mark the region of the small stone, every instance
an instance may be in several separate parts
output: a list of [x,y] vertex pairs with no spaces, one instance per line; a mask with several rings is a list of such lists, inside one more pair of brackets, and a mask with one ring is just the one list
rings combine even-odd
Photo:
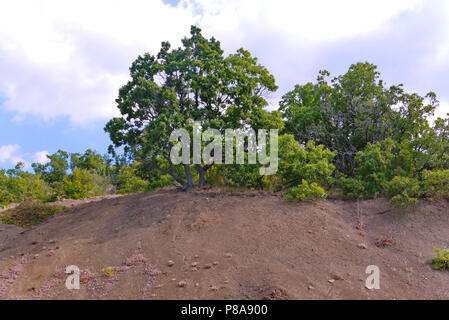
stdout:
[[214,261],[213,264],[215,266],[219,264],[219,262],[218,261]]
[[405,272],[410,273],[412,272],[412,269],[407,267],[405,267],[404,270]]
[[215,286],[211,286],[210,290],[213,291],[217,291],[218,289],[219,288]]
[[227,253],[226,252],[225,257],[230,258],[232,257],[232,254],[231,253]]
[[197,267],[194,267],[190,270],[194,272],[198,271],[198,268]]
[[314,287],[311,285],[309,285],[308,288],[310,290],[312,290]]
[[49,244],[50,242],[52,244],[57,242],[57,240],[53,239],[49,240]]
[[199,287],[199,283],[195,283],[194,287],[195,285],[195,287]]
[[364,243],[360,243],[356,246],[360,249],[366,249],[367,248],[365,244]]
[[39,254],[35,254],[34,257],[34,258],[38,258],[39,256]]
[[171,281],[176,281],[176,278],[172,278]]
[[332,284],[336,281],[333,279],[329,279],[328,282]]
[[186,281],[181,281],[178,283],[178,287],[186,287],[187,283]]
[[341,275],[336,274],[332,274],[331,276],[333,280],[344,280],[343,277],[339,276]]
[[172,267],[174,265],[174,261],[170,260],[167,262],[167,266]]
[[227,284],[230,282],[227,280],[225,280],[224,283]]
[[206,265],[205,264],[203,268],[205,269],[209,269],[213,267],[212,266],[211,264],[207,264]]
[[151,294],[151,297],[156,297],[156,294]]
[[194,262],[190,265],[193,267],[197,267],[198,266],[198,262]]
[[201,257],[199,255],[195,255],[194,258],[195,259],[197,259]]

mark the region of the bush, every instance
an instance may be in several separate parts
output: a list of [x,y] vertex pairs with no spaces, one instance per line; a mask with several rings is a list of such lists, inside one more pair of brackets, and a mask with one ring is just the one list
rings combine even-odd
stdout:
[[449,269],[449,249],[444,250],[437,248],[434,249],[437,255],[433,258],[431,262],[436,270],[441,270],[443,271]]
[[124,165],[121,169],[119,173],[116,178],[117,190],[117,194],[124,194],[144,192],[147,186],[147,182],[136,175],[136,168],[128,165]]
[[333,184],[339,187],[340,187],[345,195],[350,198],[363,198],[369,195],[366,191],[367,187],[366,189],[365,183],[361,180],[357,178],[341,178],[339,179],[335,179]]
[[279,178],[279,187],[284,188],[292,187],[300,183],[304,180],[310,183],[315,183],[321,185],[329,183],[331,175],[336,168],[332,163],[335,154],[321,145],[317,146],[313,141],[309,141],[304,148],[295,140],[293,135],[283,135],[279,137],[279,166],[277,175]]
[[309,183],[304,179],[301,184],[290,189],[286,193],[285,198],[286,200],[301,201],[308,200],[323,199],[327,197],[327,194],[325,190],[315,182]]
[[64,178],[63,182],[63,186],[64,196],[71,199],[82,199],[97,196],[104,195],[107,185],[104,177],[99,176],[98,174],[92,173],[85,169],[74,169],[71,175]]
[[44,204],[40,202],[32,201],[26,201],[18,206],[0,213],[0,222],[4,224],[12,224],[17,225],[21,227],[27,227],[38,224],[44,221],[47,217],[51,216],[60,211],[67,209],[67,207],[61,206],[53,206]]
[[413,178],[395,176],[391,181],[387,183],[386,188],[386,192],[390,199],[391,204],[397,208],[406,208],[408,205],[417,203],[421,191],[419,181]]
[[421,192],[424,196],[445,195],[449,195],[449,170],[434,170],[430,171],[425,169],[422,173],[422,181],[421,186],[422,190]]

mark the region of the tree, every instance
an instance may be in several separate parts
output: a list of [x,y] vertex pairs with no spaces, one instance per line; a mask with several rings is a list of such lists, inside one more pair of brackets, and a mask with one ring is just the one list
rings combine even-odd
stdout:
[[355,158],[357,153],[365,148],[369,143],[374,144],[389,138],[400,143],[405,140],[416,143],[415,148],[419,148],[421,144],[417,140],[421,138],[431,130],[427,118],[432,115],[438,103],[434,92],[422,97],[417,94],[406,94],[401,85],[385,87],[376,66],[369,63],[358,63],[351,66],[346,74],[335,78],[329,83],[326,79],[331,75],[326,71],[321,71],[315,84],[297,85],[294,90],[284,95],[280,105],[280,110],[286,119],[284,132],[294,134],[295,138],[303,145],[312,140],[336,152],[336,156],[334,160],[338,170],[350,175],[355,175],[356,162]]
[[[185,190],[193,188],[193,179],[189,164],[182,164],[184,175],[180,175],[170,157],[170,151],[173,144],[169,138],[174,129],[183,128],[192,130],[193,121],[200,122],[202,130],[213,128],[222,131],[227,128],[242,128],[251,123],[257,123],[257,118],[267,104],[265,98],[268,93],[277,90],[274,78],[247,50],[240,49],[234,54],[225,57],[218,41],[212,37],[209,41],[203,37],[199,28],[192,26],[190,38],[183,38],[181,48],[171,50],[169,42],[163,42],[159,53],[155,56],[148,53],[138,57],[130,69],[131,80],[120,89],[117,103],[122,116],[109,121],[105,127],[115,147],[124,146],[127,153],[149,170],[155,168],[171,176]],[[204,174],[213,164],[196,164],[200,187],[205,184]],[[163,164],[159,164],[161,159],[165,160]]]
[[83,169],[88,171],[92,171],[99,174],[103,174],[106,170],[106,165],[105,160],[100,154],[95,151],[87,149],[84,154],[74,153],[70,155],[71,160],[70,166],[71,170],[78,169]]
[[47,155],[49,162],[45,164],[33,163],[32,166],[36,174],[40,174],[42,177],[42,179],[51,185],[54,185],[62,182],[67,175],[67,171],[69,168],[69,164],[68,160],[69,158],[69,154],[62,150],[58,150],[55,154]]

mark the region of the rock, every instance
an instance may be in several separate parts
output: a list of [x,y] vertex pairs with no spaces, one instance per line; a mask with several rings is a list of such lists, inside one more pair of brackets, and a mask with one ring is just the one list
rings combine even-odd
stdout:
[[197,267],[194,267],[190,270],[194,272],[198,271],[198,268]]
[[35,254],[34,257],[34,258],[38,258],[39,256],[39,254]]
[[312,290],[314,287],[311,285],[309,285],[308,288],[310,290]]
[[194,258],[195,259],[197,259],[201,257],[199,255],[195,255]]
[[174,265],[174,261],[170,260],[167,262],[167,266],[170,267],[172,267]]
[[214,261],[213,264],[215,266],[219,264],[219,262],[218,261]]
[[334,280],[344,280],[343,277],[339,276],[341,275],[335,274],[331,274],[331,278]]
[[194,287],[195,285],[195,287],[199,287],[199,283],[195,283]]
[[364,243],[360,243],[356,246],[360,249],[366,249],[367,247]]
[[328,282],[332,284],[336,281],[334,279],[332,279],[328,280]]
[[194,262],[190,265],[193,267],[197,267],[198,266],[198,262]]
[[57,242],[57,240],[53,239],[52,239],[48,241],[50,242],[48,243],[53,244]]
[[182,287],[180,288],[186,287],[187,283],[186,281],[181,281],[178,283],[178,287]]
[[209,269],[213,267],[212,266],[211,264],[207,264],[206,265],[205,264],[203,268],[205,269]]
[[213,291],[217,291],[218,289],[219,288],[215,286],[211,286],[210,290]]

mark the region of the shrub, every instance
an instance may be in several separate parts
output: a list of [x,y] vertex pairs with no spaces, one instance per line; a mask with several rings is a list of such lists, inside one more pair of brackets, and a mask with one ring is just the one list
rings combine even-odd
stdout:
[[38,224],[44,221],[47,217],[51,216],[60,211],[67,209],[67,207],[61,206],[53,206],[44,204],[40,202],[32,201],[26,201],[18,206],[0,213],[0,222],[4,224],[12,224],[17,225],[21,227],[27,227],[33,225]]
[[422,180],[421,187],[422,191],[421,191],[424,196],[443,195],[449,194],[449,170],[434,170],[430,171],[425,169],[422,173]]
[[413,178],[396,176],[392,180],[387,183],[386,188],[386,192],[390,199],[391,204],[397,208],[405,208],[409,205],[417,202],[420,195],[420,184],[418,180]]
[[325,190],[315,182],[309,183],[304,179],[301,184],[290,189],[286,193],[285,198],[286,200],[301,201],[308,200],[323,199],[327,197],[327,194]]
[[433,258],[431,262],[436,270],[441,270],[443,271],[449,269],[449,249],[443,250],[438,248],[434,248],[435,251],[437,255]]
[[119,173],[116,178],[117,189],[117,193],[121,194],[125,194],[134,193],[144,192],[147,186],[147,182],[136,175],[136,168],[128,165],[124,165],[121,169]]
[[357,178],[339,178],[341,179],[336,179],[334,180],[334,184],[342,189],[343,192],[347,197],[352,198],[363,198],[368,195],[366,191],[367,187],[366,189],[365,183],[361,180]]

